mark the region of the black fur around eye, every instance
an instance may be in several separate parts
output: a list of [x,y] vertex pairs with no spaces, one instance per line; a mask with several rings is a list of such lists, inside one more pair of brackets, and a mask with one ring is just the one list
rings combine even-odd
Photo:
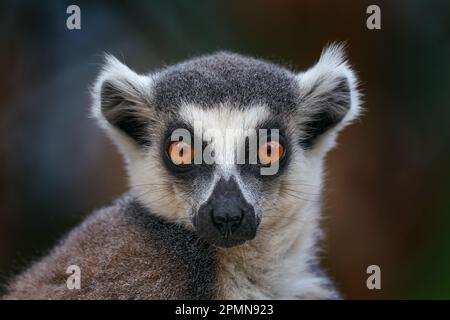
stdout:
[[276,162],[281,161],[284,155],[284,147],[281,143],[273,141],[268,141],[263,145],[258,148],[258,160],[261,165],[266,165],[268,166]]
[[165,164],[169,170],[176,174],[181,174],[189,172],[194,169],[194,152],[192,147],[186,143],[185,144],[184,148],[191,147],[192,153],[188,155],[190,161],[188,161],[186,154],[182,155],[179,154],[178,157],[174,154],[179,151],[184,152],[181,150],[174,150],[175,144],[184,142],[180,141],[172,141],[169,137],[164,144],[163,151],[164,149],[163,155],[163,159]]
[[[278,143],[281,148],[279,149],[280,153],[277,160],[270,163],[264,163],[264,161],[261,161],[261,155],[259,151],[260,149],[258,149],[258,165],[261,167],[270,167],[273,163],[278,162],[279,168],[279,174],[286,165],[288,158],[290,150],[290,146],[287,140],[284,136],[284,135],[280,133],[277,140],[272,140],[272,136],[268,135],[267,139],[267,143]],[[263,147],[259,146],[259,148]]]
[[[288,164],[290,152],[290,145],[287,139],[285,138],[283,133],[280,133],[277,140],[273,140],[269,133],[266,141],[260,141],[258,135],[256,151],[250,150],[250,142],[248,138],[246,139],[245,144],[246,144],[245,149],[245,163],[239,166],[238,166],[242,175],[252,175],[260,177],[263,179],[277,177],[281,173],[282,173],[287,164]],[[260,150],[263,142],[264,144],[273,142],[279,144],[282,150],[278,157],[277,161],[273,161],[270,163],[264,163],[261,158]],[[272,175],[261,175],[261,168],[268,168],[276,162],[278,162],[279,169],[276,174]],[[251,163],[249,159],[252,159],[251,152],[256,152],[256,155],[252,155],[254,160],[256,157],[256,162]]]
[[177,165],[186,165],[193,164],[194,160],[195,154],[193,146],[182,141],[174,141],[169,144],[167,150],[168,156],[173,163]]

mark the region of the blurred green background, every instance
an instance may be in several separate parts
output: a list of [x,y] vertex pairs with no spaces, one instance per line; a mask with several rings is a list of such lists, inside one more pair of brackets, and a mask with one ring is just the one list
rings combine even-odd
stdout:
[[[144,72],[197,55],[224,49],[265,58],[301,70],[313,65],[325,44],[334,41],[347,41],[350,62],[358,72],[364,94],[366,112],[363,118],[344,132],[339,139],[340,144],[328,157],[327,182],[324,225],[327,234],[323,262],[345,298],[450,298],[450,1],[274,1],[179,1],[1,1],[0,11],[0,285],[25,268],[31,261],[47,252],[55,242],[94,208],[107,205],[127,188],[121,157],[88,115],[90,100],[88,88],[95,78],[104,52],[112,53],[138,72]],[[371,291],[366,288],[366,267],[372,264],[380,265],[382,273],[382,289]],[[81,30],[66,29],[66,7],[76,3],[81,9]],[[366,9],[372,3],[381,7],[381,30],[368,30]]]

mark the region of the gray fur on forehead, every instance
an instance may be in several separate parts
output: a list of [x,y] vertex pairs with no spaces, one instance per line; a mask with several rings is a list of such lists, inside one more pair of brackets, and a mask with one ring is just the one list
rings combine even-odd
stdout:
[[155,77],[154,92],[153,98],[156,107],[165,110],[178,107],[183,103],[192,103],[206,108],[210,106],[222,103],[228,103],[241,108],[257,104],[265,104],[274,111],[295,106],[298,98],[297,87],[294,74],[284,68],[268,62],[228,52],[220,52],[215,54],[196,58],[170,67],[162,71]]

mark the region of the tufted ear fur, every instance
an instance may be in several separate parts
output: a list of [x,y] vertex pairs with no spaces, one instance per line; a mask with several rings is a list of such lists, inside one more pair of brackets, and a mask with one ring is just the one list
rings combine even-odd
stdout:
[[94,102],[92,108],[92,113],[99,123],[108,133],[113,140],[126,157],[132,152],[151,144],[149,132],[149,128],[155,120],[155,112],[151,106],[150,99],[151,77],[139,75],[130,69],[112,56],[108,55],[105,58],[105,63],[94,85],[92,92]]
[[357,88],[357,80],[354,73],[348,64],[345,58],[342,45],[332,45],[324,49],[317,64],[305,72],[297,75],[300,90],[299,117],[299,124],[302,130],[300,141],[301,146],[305,149],[314,149],[319,146],[324,147],[326,152],[333,146],[337,132],[343,128],[359,115],[360,111],[360,95]]

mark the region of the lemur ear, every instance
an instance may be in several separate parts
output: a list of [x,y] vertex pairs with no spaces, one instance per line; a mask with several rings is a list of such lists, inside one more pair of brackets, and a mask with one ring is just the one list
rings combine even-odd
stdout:
[[93,88],[93,92],[94,103],[92,109],[92,113],[99,122],[101,126],[113,135],[113,139],[118,145],[123,144],[124,141],[116,141],[125,135],[128,141],[134,143],[138,146],[144,146],[150,143],[147,130],[151,123],[153,116],[149,101],[149,93],[151,85],[149,77],[143,76],[137,74],[112,56],[108,55],[105,58],[105,63]]
[[312,149],[318,145],[325,145],[327,150],[333,146],[337,132],[343,128],[359,115],[360,112],[358,87],[356,76],[348,64],[345,58],[342,45],[332,45],[324,49],[317,64],[305,72],[297,76],[300,89],[299,118],[299,124],[302,130],[300,143],[304,149]]

